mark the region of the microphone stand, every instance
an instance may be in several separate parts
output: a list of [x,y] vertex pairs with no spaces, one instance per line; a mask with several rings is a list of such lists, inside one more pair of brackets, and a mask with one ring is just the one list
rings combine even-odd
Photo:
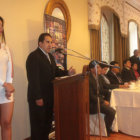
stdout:
[[95,68],[96,74],[96,78],[97,92],[97,111],[99,124],[99,130],[100,140],[102,140],[101,128],[101,124],[100,113],[100,104],[99,91],[99,84],[98,71],[97,64],[95,61]]
[[[96,78],[97,92],[97,111],[99,123],[99,130],[100,140],[102,140],[101,127],[100,113],[100,104],[99,91],[99,86],[98,73],[97,63],[98,61],[93,62],[95,63],[96,74]],[[81,56],[72,55],[74,54],[63,53],[63,54],[72,56],[84,59],[92,61],[91,60],[91,58],[89,58],[73,50],[69,49],[66,50],[70,50],[78,54],[79,55]]]
[[79,58],[85,59],[88,60],[92,60],[90,58],[86,57],[73,55],[73,54],[64,53],[62,54],[73,56]]
[[88,60],[92,60],[91,59],[78,52],[74,50],[66,48],[68,49],[66,50],[69,50],[73,52],[78,54]]

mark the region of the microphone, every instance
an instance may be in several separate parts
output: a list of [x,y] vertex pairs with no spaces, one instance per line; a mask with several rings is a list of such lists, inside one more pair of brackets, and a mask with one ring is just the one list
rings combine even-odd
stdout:
[[111,67],[120,69],[120,67],[119,66],[111,65],[110,64]]
[[85,58],[89,60],[91,60],[91,59],[84,55],[74,50],[66,48],[68,49],[65,50],[69,50]]
[[[70,56],[73,56],[78,58],[82,58],[82,59],[90,60],[91,61],[91,58],[88,57],[83,55],[84,55],[76,51],[71,49],[65,48],[63,50],[62,48],[58,48],[55,50],[55,52],[58,52],[65,55],[70,55]],[[119,66],[111,65],[110,64],[106,64],[107,63],[101,62],[101,61],[94,60],[92,62],[93,65],[96,65],[96,64],[102,64],[108,67],[113,67],[113,68],[117,68],[120,69],[120,67]],[[71,51],[75,53],[78,54],[78,55],[74,55],[66,52],[67,50]],[[79,55],[81,55],[79,56]]]
[[[66,48],[62,49],[63,48],[58,48],[54,51],[57,52],[58,52],[62,54],[67,55],[74,56],[75,57],[84,59],[92,61],[91,60],[91,58],[89,58],[80,53],[75,51],[71,49]],[[77,55],[71,54],[66,52],[68,50],[69,50],[77,54],[79,55]]]
[[109,67],[117,68],[120,69],[120,67],[118,66],[107,64],[103,62],[95,60],[93,60],[92,63],[94,65],[99,64]]

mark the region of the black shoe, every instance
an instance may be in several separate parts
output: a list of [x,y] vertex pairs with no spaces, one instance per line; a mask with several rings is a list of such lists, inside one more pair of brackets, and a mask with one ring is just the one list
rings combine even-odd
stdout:
[[109,138],[111,131],[110,129],[107,129],[107,135]]
[[110,133],[115,134],[113,133],[117,133],[115,132],[111,130],[110,129]]

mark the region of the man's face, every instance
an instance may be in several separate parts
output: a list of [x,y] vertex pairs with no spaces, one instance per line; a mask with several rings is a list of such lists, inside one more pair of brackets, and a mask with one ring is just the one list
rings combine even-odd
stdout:
[[[117,74],[118,72],[119,74],[119,68],[112,68],[112,71]],[[117,64],[115,64],[113,65],[119,67],[119,65]]]
[[39,44],[40,48],[41,48],[47,53],[49,53],[52,47],[52,38],[50,36],[46,36],[43,42],[39,42]]
[[134,55],[137,56],[139,55],[139,51],[138,50],[134,52]]
[[126,62],[127,63],[123,65],[126,66],[124,67],[131,68],[131,62],[129,60]]
[[107,73],[108,69],[108,67],[103,67],[105,68],[101,68],[101,74],[105,75]]

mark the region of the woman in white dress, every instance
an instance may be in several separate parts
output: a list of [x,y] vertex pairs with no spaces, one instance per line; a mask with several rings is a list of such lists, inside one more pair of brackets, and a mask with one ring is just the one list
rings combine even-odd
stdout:
[[13,111],[14,104],[13,100],[13,96],[14,88],[12,84],[13,74],[13,68],[12,61],[9,49],[6,45],[5,40],[4,30],[3,25],[4,27],[4,22],[2,17],[0,17],[0,121],[2,140],[11,140],[12,138],[11,123]]

